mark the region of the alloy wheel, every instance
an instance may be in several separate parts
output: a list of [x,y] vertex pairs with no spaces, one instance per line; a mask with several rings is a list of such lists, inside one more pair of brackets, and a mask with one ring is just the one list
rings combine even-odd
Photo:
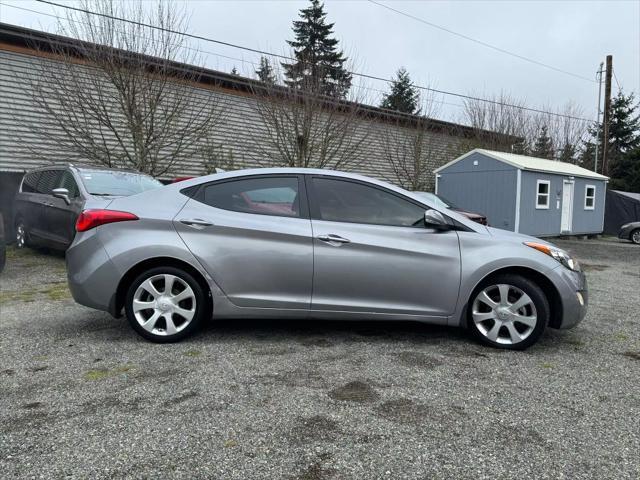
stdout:
[[488,286],[478,293],[472,304],[472,319],[480,333],[489,340],[496,343],[506,345],[514,345],[523,341],[532,334],[537,324],[538,319],[535,305],[531,297],[519,288],[512,285],[502,283]]
[[640,229],[636,229],[636,230],[632,232],[631,239],[632,242],[636,244],[640,244]]
[[134,293],[132,307],[135,318],[139,325],[148,332],[154,335],[163,336],[175,335],[185,329],[191,322],[195,316],[197,303],[195,293],[186,281],[175,275],[169,274],[161,274],[151,276],[142,282]]
[[26,234],[25,229],[23,224],[19,224],[16,228],[16,246],[19,248],[24,248],[26,244]]

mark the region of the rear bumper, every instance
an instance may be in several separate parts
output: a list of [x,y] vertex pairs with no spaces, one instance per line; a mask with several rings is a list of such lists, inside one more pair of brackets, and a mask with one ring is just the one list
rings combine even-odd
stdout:
[[69,289],[75,301],[85,306],[112,313],[117,285],[120,275],[108,255],[99,239],[96,228],[78,235],[66,253],[67,272]]
[[569,270],[562,266],[560,266],[552,271],[551,279],[560,295],[562,310],[562,314],[561,321],[557,328],[564,329],[573,328],[581,322],[586,315],[588,307],[588,290],[586,277],[583,272],[576,272]]

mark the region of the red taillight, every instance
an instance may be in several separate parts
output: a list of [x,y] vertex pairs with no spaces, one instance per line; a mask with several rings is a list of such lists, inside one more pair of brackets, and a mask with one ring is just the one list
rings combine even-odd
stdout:
[[138,220],[138,217],[132,213],[119,211],[93,209],[95,210],[84,210],[79,216],[76,222],[76,231],[83,232],[104,224],[125,221]]

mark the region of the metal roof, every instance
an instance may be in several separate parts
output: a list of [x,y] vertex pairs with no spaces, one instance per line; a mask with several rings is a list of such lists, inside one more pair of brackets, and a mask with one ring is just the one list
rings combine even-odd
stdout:
[[508,164],[522,170],[534,171],[596,179],[608,181],[608,177],[579,166],[572,164],[553,160],[510,153],[480,149],[475,149],[434,170],[437,173],[458,162],[474,153],[479,153],[494,159]]

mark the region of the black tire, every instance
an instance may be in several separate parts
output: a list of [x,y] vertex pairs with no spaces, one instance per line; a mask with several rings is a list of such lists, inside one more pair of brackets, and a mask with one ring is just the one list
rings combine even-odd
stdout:
[[[134,279],[128,288],[125,299],[125,310],[126,316],[132,328],[140,335],[146,339],[158,343],[169,343],[179,341],[194,333],[201,325],[204,317],[211,312],[209,297],[200,284],[192,275],[181,269],[173,267],[156,267],[143,272]],[[164,315],[169,314],[177,328],[186,319],[176,313],[164,312],[157,322],[156,329],[150,331],[142,326],[138,318],[142,316],[142,321],[148,316],[147,320],[160,309],[148,309],[140,310],[137,318],[133,308],[133,302],[137,291],[139,296],[146,293],[143,288],[140,293],[138,290],[145,281],[161,275],[167,275],[175,277],[181,281],[174,282],[183,287],[182,282],[192,289],[195,305],[193,317],[182,329],[173,334],[167,334],[167,320]],[[152,281],[157,286],[164,282],[160,279]],[[177,303],[183,307],[192,308],[191,304]],[[145,300],[154,302],[155,298],[150,296]],[[166,297],[163,290],[161,297]],[[164,321],[164,333],[162,333],[163,325]]]
[[629,233],[629,240],[633,243],[639,245],[640,245],[640,229],[636,229]]
[[[28,232],[24,223],[22,219],[18,219],[15,224],[15,229],[14,227],[15,235],[16,247],[20,249],[30,247],[31,243]],[[22,236],[22,242],[21,239],[21,234]]]
[[[548,300],[541,288],[534,282],[524,276],[513,274],[501,274],[490,277],[479,284],[470,297],[467,309],[467,324],[469,332],[476,340],[485,345],[496,348],[514,350],[524,350],[538,341],[545,329],[550,319],[550,309]],[[526,294],[531,301],[522,307],[520,317],[513,315],[507,307],[498,304],[496,309],[492,308],[482,300],[475,301],[482,292],[486,292],[490,300],[500,300],[502,293],[497,285],[506,285],[512,287],[507,289],[508,304],[515,304],[522,297],[521,293]],[[529,320],[535,314],[536,319],[534,325],[526,325],[517,318]],[[495,320],[488,318],[479,322],[474,321],[474,313],[479,320],[485,315],[494,314]],[[522,340],[513,340],[511,327],[515,328],[518,337],[525,336]],[[487,337],[491,332],[495,332],[499,335],[495,341]],[[498,318],[499,314],[506,316],[502,320]],[[478,309],[474,312],[476,305]]]

